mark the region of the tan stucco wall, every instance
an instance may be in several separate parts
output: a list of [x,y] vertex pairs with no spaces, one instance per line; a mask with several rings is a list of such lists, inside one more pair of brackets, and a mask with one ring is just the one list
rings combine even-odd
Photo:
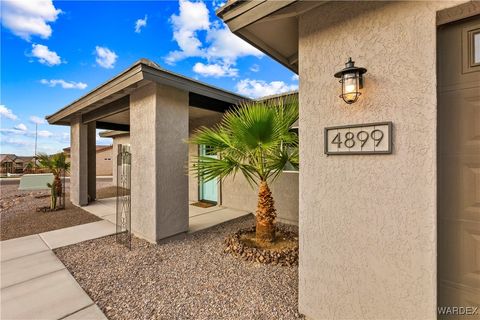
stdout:
[[[446,2],[397,2],[393,3],[369,2],[336,2],[321,6],[299,18],[300,112],[300,232],[299,311],[311,319],[436,319],[436,35],[436,10],[453,5]],[[328,126],[393,120],[394,127],[393,136],[394,150],[392,155],[348,156],[324,156],[323,129]],[[340,86],[333,74],[342,68],[350,55],[360,66],[368,68],[364,93],[356,104],[347,105],[338,97]]]
[[81,206],[88,204],[88,152],[87,148],[88,144],[88,125],[82,125],[80,117],[77,117],[72,120],[71,125],[70,143],[71,147],[71,156],[70,160],[71,164],[70,173],[70,199],[73,204]]
[[132,157],[131,176],[131,191],[132,229],[135,234],[153,242],[188,231],[188,178],[184,171],[188,160],[188,149],[184,141],[188,136],[188,93],[168,86],[152,83],[134,91],[130,96],[130,137]]
[[[95,172],[96,176],[112,176],[113,168],[113,164],[112,166],[113,160],[113,152],[112,148],[110,148],[97,152],[96,151]],[[67,162],[71,162],[70,153],[66,153],[66,160]]]
[[112,148],[107,149],[96,152],[96,175],[99,176],[111,176],[112,174],[112,154],[113,156]]
[[[298,225],[298,205],[299,201],[298,184],[299,173],[295,172],[283,172],[270,186],[274,199],[277,212],[277,221],[290,224]],[[226,179],[222,184],[222,205],[233,208],[250,211],[255,214],[257,203],[258,188],[251,187],[241,173],[238,173],[236,177]]]
[[[199,191],[198,178],[189,173],[189,178],[188,176],[189,182],[189,201],[193,201],[195,202],[199,200]],[[188,148],[189,156],[189,162],[190,164],[193,158],[194,157],[198,155],[198,146],[189,144]]]

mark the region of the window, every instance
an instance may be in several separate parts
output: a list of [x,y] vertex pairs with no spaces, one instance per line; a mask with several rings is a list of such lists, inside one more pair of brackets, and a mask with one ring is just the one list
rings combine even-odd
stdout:
[[474,64],[480,64],[480,31],[473,34],[473,58]]
[[463,73],[467,73],[471,72],[480,71],[480,25],[476,25],[469,28],[463,28],[462,43],[462,51],[463,69]]
[[202,155],[209,156],[215,156],[217,155],[213,147],[211,146],[205,145],[204,148],[204,152],[203,150],[204,154]]

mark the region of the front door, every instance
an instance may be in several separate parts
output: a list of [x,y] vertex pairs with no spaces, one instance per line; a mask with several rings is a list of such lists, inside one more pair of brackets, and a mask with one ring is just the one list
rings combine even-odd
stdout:
[[[479,319],[480,315],[480,15],[469,19],[441,26],[438,31],[438,129],[438,158],[438,297],[439,317],[447,319]],[[475,307],[479,307],[475,315],[461,315],[473,311]],[[448,309],[448,307],[465,307],[462,309]],[[453,311],[453,315],[441,316]]]
[[[214,203],[218,203],[218,184],[217,179],[208,181],[204,181],[200,180],[199,184],[199,189],[200,201],[205,201]],[[206,156],[216,158],[217,156],[213,151],[211,147],[203,145],[200,145],[200,156]]]

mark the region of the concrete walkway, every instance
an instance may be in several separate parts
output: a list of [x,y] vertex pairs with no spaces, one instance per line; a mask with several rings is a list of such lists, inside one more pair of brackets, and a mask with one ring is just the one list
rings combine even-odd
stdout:
[[[115,223],[116,198],[101,199],[81,208],[100,217],[104,220],[10,240],[0,241],[1,270],[0,287],[1,303],[1,319],[88,319],[92,320],[107,319],[98,307],[83,290],[52,250],[53,249],[97,238],[115,234],[116,230]],[[217,206],[206,208],[202,208],[190,205],[189,233],[193,233],[248,214],[250,212]]]
[[[215,206],[208,208],[201,208],[196,206],[192,206],[192,201],[189,206],[189,233],[194,233],[243,216],[250,214],[248,211],[240,210],[219,206]],[[81,208],[101,218],[109,221],[115,224],[116,214],[116,197],[111,198],[101,199]]]
[[0,284],[1,302],[1,319],[93,319],[107,319],[101,311],[79,285],[63,264],[52,251],[52,249],[113,234],[115,233],[115,225],[108,221],[100,221],[9,240],[0,242],[1,272]]
[[242,210],[234,209],[226,207],[219,206],[215,206],[208,208],[203,208],[191,205],[190,203],[189,208],[189,233],[194,233],[202,230],[207,229],[219,224],[245,216],[250,214],[250,212]]

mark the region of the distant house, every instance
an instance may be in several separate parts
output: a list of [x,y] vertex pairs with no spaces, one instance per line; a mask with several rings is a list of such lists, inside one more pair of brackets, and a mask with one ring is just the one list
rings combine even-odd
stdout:
[[[96,175],[101,176],[112,176],[112,168],[113,164],[112,160],[113,152],[112,154],[113,146],[111,145],[96,145]],[[63,149],[67,156],[67,161],[70,161],[70,147],[68,147]]]
[[112,167],[113,185],[117,185],[117,159],[116,155],[118,154],[118,145],[123,144],[130,144],[130,133],[127,131],[122,131],[109,130],[105,131],[99,132],[99,136],[103,138],[112,138]]
[[29,166],[29,164],[34,165],[35,161],[35,156],[18,156],[14,154],[0,154],[0,174],[15,173],[23,173]]

